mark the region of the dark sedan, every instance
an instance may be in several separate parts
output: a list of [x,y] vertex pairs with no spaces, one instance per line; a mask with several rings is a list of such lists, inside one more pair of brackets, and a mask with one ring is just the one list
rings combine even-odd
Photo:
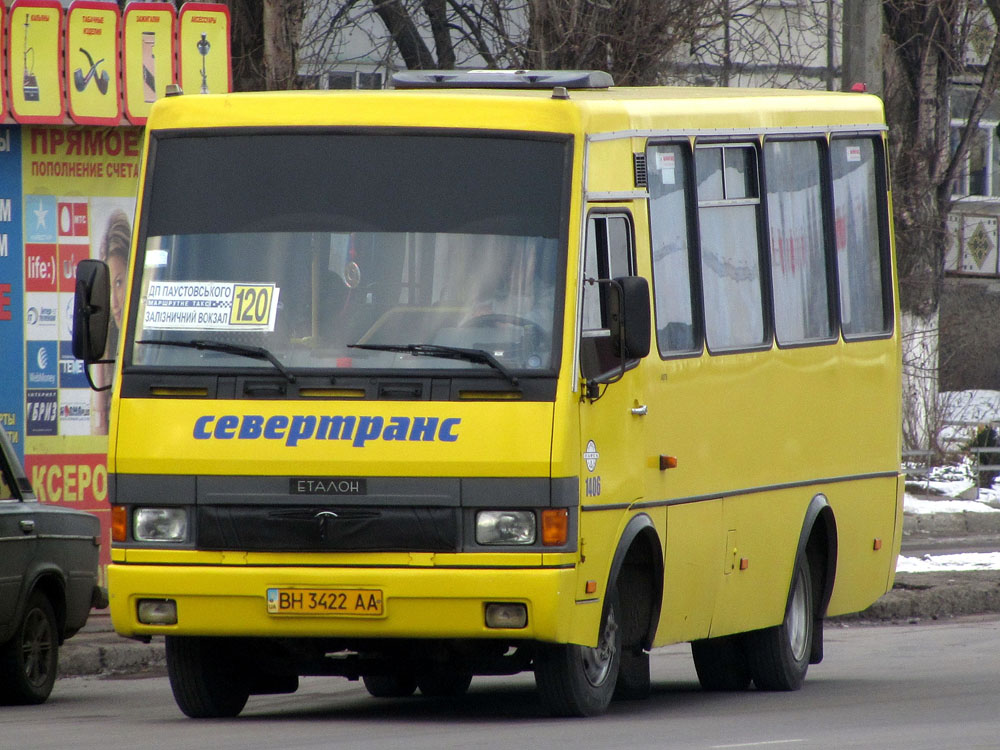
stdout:
[[0,425],[0,703],[43,703],[50,694],[56,677],[59,645],[82,628],[92,607],[107,607],[107,594],[97,583],[100,525],[97,517],[84,512],[38,502],[30,483],[4,429]]

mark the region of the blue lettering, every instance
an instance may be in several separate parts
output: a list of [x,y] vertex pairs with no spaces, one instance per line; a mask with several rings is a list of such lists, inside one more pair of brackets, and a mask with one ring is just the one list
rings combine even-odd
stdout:
[[315,430],[317,419],[313,416],[294,416],[287,436],[286,445],[293,447],[301,440],[311,438]]
[[437,429],[438,421],[437,417],[431,417],[427,418],[421,417],[414,417],[413,422],[412,429],[409,436],[409,441],[433,441],[435,437],[435,433]]
[[230,439],[235,436],[236,430],[239,425],[239,418],[234,415],[225,415],[218,419],[214,432],[215,439]]
[[382,434],[382,439],[387,441],[400,440],[406,440],[410,422],[409,418],[403,417],[392,417]]
[[319,426],[316,432],[316,439],[351,439],[355,428],[356,418],[352,416],[347,417],[339,416],[331,417],[327,416],[320,417]]
[[261,437],[264,420],[262,415],[246,415],[243,419],[238,436],[239,439],[256,439]]
[[449,418],[442,421],[440,429],[438,433],[438,438],[443,441],[450,442],[455,442],[458,440],[458,436],[451,431],[461,423],[461,418]]
[[206,415],[198,418],[195,423],[193,434],[194,438],[201,440],[208,439],[211,437],[211,433],[206,429],[214,420],[213,416]]
[[351,440],[353,447],[363,447],[372,440],[428,442],[457,442],[460,436],[458,430],[462,418],[414,417],[349,416],[275,415],[266,418],[260,414],[228,415],[203,415],[195,419],[192,436],[197,440],[218,439],[258,440],[262,437],[268,440],[281,440],[290,448],[309,440]]
[[287,429],[289,421],[288,417],[281,415],[275,415],[267,419],[264,429],[264,437],[268,439],[279,440],[285,437],[284,431]]
[[384,420],[380,417],[372,417],[364,416],[360,418],[358,429],[353,442],[353,447],[363,447],[367,440],[378,438],[382,430]]

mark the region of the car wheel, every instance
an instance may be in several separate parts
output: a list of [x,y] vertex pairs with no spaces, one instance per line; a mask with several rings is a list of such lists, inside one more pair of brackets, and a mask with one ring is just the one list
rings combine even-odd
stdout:
[[0,649],[0,697],[4,702],[20,704],[39,704],[44,702],[50,694],[57,676],[58,654],[58,627],[53,609],[46,595],[36,591],[28,598],[21,621],[12,639]]

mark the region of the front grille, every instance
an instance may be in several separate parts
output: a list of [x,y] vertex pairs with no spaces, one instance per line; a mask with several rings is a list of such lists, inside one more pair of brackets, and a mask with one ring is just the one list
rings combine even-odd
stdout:
[[459,510],[455,508],[421,507],[308,506],[254,506],[226,505],[199,507],[197,513],[197,548],[205,550],[236,550],[256,552],[391,551],[418,552],[457,552],[461,547]]

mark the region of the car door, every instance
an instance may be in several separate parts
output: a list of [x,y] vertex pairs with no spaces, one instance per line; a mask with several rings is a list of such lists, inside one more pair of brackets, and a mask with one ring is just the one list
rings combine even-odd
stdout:
[[29,568],[37,547],[37,536],[34,495],[28,489],[18,460],[2,427],[0,427],[0,642],[7,640],[11,633],[23,584],[24,573]]

